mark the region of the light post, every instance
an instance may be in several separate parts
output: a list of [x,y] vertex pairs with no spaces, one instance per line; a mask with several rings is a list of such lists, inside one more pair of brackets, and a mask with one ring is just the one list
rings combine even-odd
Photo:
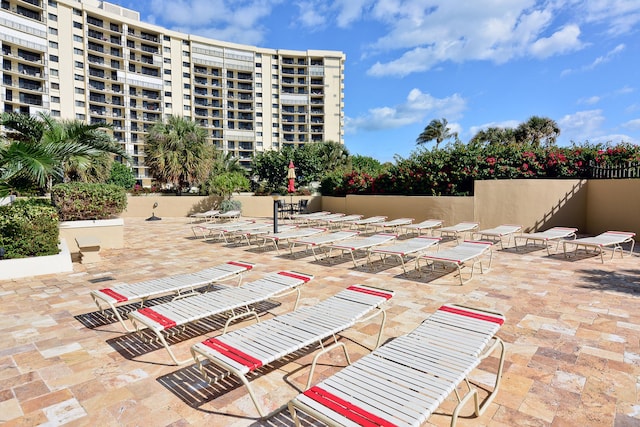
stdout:
[[280,194],[278,193],[272,193],[273,203],[273,230],[274,234],[279,232],[278,231],[278,221],[279,205],[279,201]]

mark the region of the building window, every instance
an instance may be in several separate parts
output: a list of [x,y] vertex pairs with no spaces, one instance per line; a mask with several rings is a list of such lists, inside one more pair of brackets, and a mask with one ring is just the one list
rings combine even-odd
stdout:
[[61,113],[59,110],[51,110],[51,115],[54,117],[60,117]]
[[78,29],[82,29],[83,27],[82,23],[74,21],[73,23],[73,27]]
[[86,117],[85,114],[77,113],[76,115],[76,119],[81,120],[85,120]]
[[60,97],[56,96],[52,96],[51,98],[51,102],[56,103],[60,103]]
[[190,100],[191,98],[189,94],[184,94],[183,96],[185,100]]
[[165,103],[165,108],[172,108],[172,103]]
[[82,69],[84,66],[83,62],[79,61],[75,61],[74,64],[76,68],[78,68]]
[[83,55],[83,50],[78,48],[74,48],[74,54],[79,55]]
[[163,58],[163,62],[166,64],[170,64],[171,63],[171,59],[169,58]]
[[77,35],[73,35],[73,41],[76,42],[82,42],[83,40],[81,36]]
[[48,18],[50,21],[57,22],[58,18],[57,20],[57,15],[50,13],[48,14]]
[[48,30],[49,34],[54,35],[58,35],[58,30],[55,28],[49,27]]
[[256,78],[262,78],[262,73],[256,73]]
[[56,62],[56,64],[59,60],[58,56],[54,55],[49,54],[51,55],[49,55],[49,60],[52,62]]
[[84,101],[76,100],[75,102],[75,106],[78,107],[85,107],[85,103]]
[[58,43],[54,41],[49,41],[49,47],[52,48],[57,49],[58,47]]
[[190,106],[188,105],[183,105],[183,109],[186,111],[189,111],[190,110]]
[[186,83],[184,85],[184,89],[189,89],[191,88],[190,84]]
[[82,16],[82,12],[79,9],[73,8],[73,14],[77,16]]
[[260,63],[256,63],[255,66],[256,64],[256,68],[261,68],[262,64]]
[[169,69],[165,69],[164,72],[165,75],[171,75],[171,70]]
[[85,92],[84,88],[75,87],[75,89],[74,90],[76,94],[84,94]]
[[51,83],[51,89],[54,90],[59,90],[59,83]]
[[167,86],[171,86],[172,84],[170,80],[164,80],[164,85]]
[[184,74],[183,72],[183,77],[186,78],[190,78],[190,73],[185,72]]
[[183,67],[187,67],[188,68],[190,67],[190,63],[185,61],[183,61]]
[[170,41],[170,36],[164,35],[163,38],[164,41]]
[[169,53],[171,52],[171,48],[169,47],[164,47],[163,49],[165,53]]
[[187,51],[182,51],[183,56],[185,57],[189,57],[189,52]]
[[78,81],[84,81],[84,77],[83,76],[79,74],[75,74],[74,77],[75,80]]
[[172,96],[172,92],[168,91],[165,91],[164,94],[165,97],[170,97]]
[[51,7],[55,7],[53,8],[57,7],[57,1],[53,0],[49,0],[48,3],[48,5]]
[[183,45],[188,46],[189,46],[189,41],[187,40],[183,40],[182,43]]

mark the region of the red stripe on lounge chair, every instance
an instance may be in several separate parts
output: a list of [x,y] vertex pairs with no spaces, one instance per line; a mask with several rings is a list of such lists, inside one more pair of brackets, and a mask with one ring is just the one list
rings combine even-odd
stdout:
[[293,273],[293,272],[282,271],[277,274],[299,279],[304,281],[305,283],[311,280],[311,278],[307,276],[302,275]]
[[317,386],[313,386],[302,394],[323,405],[337,413],[344,416],[350,420],[364,427],[394,427],[396,425],[352,404],[349,402]]
[[100,289],[100,293],[101,292],[113,298],[118,302],[124,302],[128,300],[128,298],[116,292],[109,288],[104,288],[106,289]]
[[346,289],[377,296],[383,297],[388,300],[389,299],[391,299],[393,295],[385,292],[377,291],[372,289],[359,287],[355,286],[351,286]]
[[504,323],[504,319],[478,313],[472,312],[465,310],[448,306],[441,306],[438,310],[446,311],[455,314],[463,315],[469,317],[475,318],[481,320],[492,322],[501,325]]
[[607,231],[606,234],[617,234],[624,235],[632,237],[635,236],[635,233],[631,232],[627,232],[611,231]]
[[227,264],[237,266],[244,267],[248,270],[250,270],[254,267],[253,266],[252,264],[247,264],[239,262],[233,261],[229,262],[227,262]]
[[176,322],[156,312],[150,308],[143,308],[137,311],[147,317],[152,320],[157,322],[162,325],[164,329],[168,329],[172,327],[176,326]]
[[215,338],[211,338],[202,342],[204,345],[243,365],[247,367],[251,370],[259,369],[263,365],[262,361],[251,356],[229,345],[222,342]]

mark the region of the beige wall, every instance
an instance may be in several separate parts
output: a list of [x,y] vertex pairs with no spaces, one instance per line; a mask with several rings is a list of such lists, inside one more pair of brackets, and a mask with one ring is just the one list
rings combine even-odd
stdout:
[[542,230],[555,226],[568,226],[577,227],[582,234],[587,228],[586,224],[587,196],[587,180],[575,180],[531,179],[529,180],[492,180],[475,182],[474,201],[475,221],[479,222],[482,228],[489,228],[503,224],[518,224],[523,226],[525,231]]
[[610,230],[635,232],[640,237],[640,179],[618,179],[614,180],[589,180],[587,195],[590,207],[586,210],[586,228],[590,234],[597,234]]
[[[350,195],[346,197],[297,196],[282,196],[286,202],[309,199],[309,211],[325,210],[350,214],[361,214],[365,216],[385,215],[390,219],[402,217],[411,217],[418,221],[431,218],[441,219],[448,225],[471,220],[479,222],[482,228],[490,228],[501,224],[514,223],[522,225],[526,231],[541,230],[554,226],[576,226],[581,234],[596,234],[608,230],[632,231],[640,234],[640,180],[574,180],[532,179],[528,180],[505,180],[475,181],[475,197],[448,197],[369,195]],[[202,212],[217,206],[219,197],[149,195],[145,196],[128,197],[128,207],[122,217],[149,217],[154,210],[153,203],[159,203],[154,213],[160,217],[185,217],[194,212]],[[241,200],[243,215],[251,217],[271,217],[273,212],[273,199],[269,196],[234,195],[233,199]]]

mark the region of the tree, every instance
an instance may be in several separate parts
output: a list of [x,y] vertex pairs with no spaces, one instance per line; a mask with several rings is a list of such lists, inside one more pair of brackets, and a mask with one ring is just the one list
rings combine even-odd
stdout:
[[110,165],[110,153],[127,158],[126,152],[103,130],[104,124],[85,124],[77,120],[67,121],[58,121],[43,113],[36,116],[30,116],[17,113],[3,113],[0,117],[0,124],[9,130],[0,144],[0,192],[16,191],[20,189],[19,185],[33,185],[42,190],[50,188],[53,183],[68,180],[91,180],[98,177],[104,177],[104,169],[106,164]]
[[557,138],[560,134],[560,129],[557,123],[553,120],[546,117],[532,116],[525,122],[520,124],[515,130],[516,142],[523,144],[530,144],[535,147],[555,145]]
[[129,167],[119,162],[113,162],[110,173],[110,176],[107,183],[114,184],[124,188],[127,190],[132,189],[136,182],[136,179],[133,173]]
[[212,165],[211,172],[213,174],[218,174],[228,172],[236,172],[241,174],[246,175],[247,171],[240,163],[238,157],[234,156],[232,152],[223,153],[221,152],[217,152],[214,160]]
[[445,140],[453,138],[457,139],[459,135],[455,132],[452,132],[448,125],[447,119],[443,118],[439,120],[434,118],[425,128],[415,141],[419,145],[435,140],[436,142],[434,149],[438,149],[439,144]]
[[158,122],[149,129],[145,141],[145,163],[151,175],[160,183],[169,184],[179,193],[184,189],[188,189],[206,179],[209,174],[214,156],[213,146],[207,143],[205,130],[188,118],[176,116],[170,116],[166,123]]
[[470,145],[476,145],[483,146],[487,145],[491,146],[502,145],[508,145],[516,142],[515,132],[513,128],[490,127],[489,128],[478,131],[470,141]]
[[248,190],[250,186],[249,181],[243,173],[239,172],[225,172],[221,174],[212,175],[203,186],[204,191],[208,194],[213,194],[221,196],[228,201],[231,197],[232,193],[237,191]]

